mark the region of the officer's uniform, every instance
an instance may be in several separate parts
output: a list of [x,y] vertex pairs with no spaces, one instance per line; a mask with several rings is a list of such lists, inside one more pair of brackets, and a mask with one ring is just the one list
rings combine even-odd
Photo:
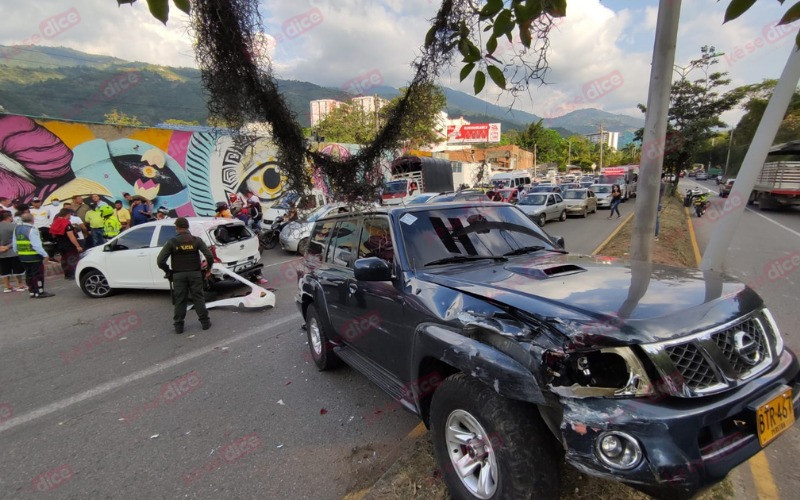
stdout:
[[[205,243],[200,239],[188,233],[188,222],[184,217],[176,219],[175,227],[187,229],[187,231],[179,234],[167,242],[157,257],[157,265],[169,275],[171,273],[174,290],[174,324],[176,333],[182,333],[187,306],[187,302],[191,300],[197,313],[203,329],[208,329],[211,325],[204,301],[203,284],[200,255],[202,252],[209,266],[213,263],[213,256]],[[167,258],[171,258],[172,270],[166,265]]]

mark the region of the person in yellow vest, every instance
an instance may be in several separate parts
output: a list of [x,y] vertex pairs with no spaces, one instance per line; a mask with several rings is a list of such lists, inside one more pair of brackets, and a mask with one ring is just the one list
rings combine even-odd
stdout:
[[31,298],[44,298],[53,297],[54,294],[44,291],[44,262],[48,256],[42,245],[39,232],[34,226],[34,216],[29,213],[21,215],[21,224],[16,227],[14,233],[13,248],[22,263],[25,270],[25,275]]
[[90,202],[89,204],[90,210],[86,212],[85,219],[85,223],[89,228],[92,247],[103,245],[105,242],[103,235],[104,221],[96,204]]
[[99,209],[100,214],[103,218],[104,223],[103,228],[103,236],[106,241],[117,236],[121,231],[121,224],[114,212],[114,209],[108,205],[102,205]]

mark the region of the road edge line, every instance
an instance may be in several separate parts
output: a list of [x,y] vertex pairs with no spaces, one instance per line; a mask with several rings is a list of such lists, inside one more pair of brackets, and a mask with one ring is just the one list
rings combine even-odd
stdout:
[[635,216],[635,211],[630,213],[622,223],[618,225],[612,233],[589,255],[594,256],[603,250],[616,235],[620,232],[627,222],[628,222]]
[[684,207],[690,238],[690,240],[693,250],[696,262],[697,267],[701,265],[702,258],[697,241],[697,240],[690,213],[688,208]]

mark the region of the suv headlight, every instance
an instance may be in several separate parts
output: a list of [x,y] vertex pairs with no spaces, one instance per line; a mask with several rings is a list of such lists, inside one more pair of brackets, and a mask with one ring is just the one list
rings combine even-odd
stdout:
[[551,384],[551,389],[558,394],[570,397],[639,397],[653,394],[654,388],[641,362],[630,347],[615,347],[591,351],[575,352],[569,354],[562,361],[559,370],[554,372],[555,376]]
[[778,327],[770,311],[766,308],[763,308],[763,313],[766,319],[773,334],[775,343],[775,353],[776,357],[783,353],[784,346],[784,342],[781,335]]

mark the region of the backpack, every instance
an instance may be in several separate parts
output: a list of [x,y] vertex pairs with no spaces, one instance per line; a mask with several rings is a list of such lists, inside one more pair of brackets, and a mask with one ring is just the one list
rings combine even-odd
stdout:
[[59,217],[59,218],[54,219],[49,231],[51,236],[62,236],[66,234],[66,230],[70,223],[68,219]]

